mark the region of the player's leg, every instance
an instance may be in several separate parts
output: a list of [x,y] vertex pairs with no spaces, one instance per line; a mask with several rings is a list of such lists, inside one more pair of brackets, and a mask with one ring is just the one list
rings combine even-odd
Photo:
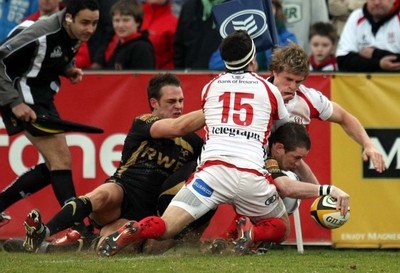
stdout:
[[50,172],[50,180],[56,197],[60,205],[62,206],[67,202],[76,196],[74,185],[73,183],[71,167],[72,166],[71,159],[71,155],[66,140],[65,134],[57,134],[38,136],[33,136],[29,131],[24,131],[25,135],[43,156]]
[[[50,174],[48,169],[45,164],[38,164],[38,165],[30,169],[23,174],[6,187],[0,195],[0,212],[4,211],[8,207],[20,200],[40,190],[50,184]],[[0,107],[1,115],[8,134],[11,136],[22,132],[25,130],[24,123],[16,118],[9,107]]]
[[144,239],[170,239],[180,232],[188,225],[208,212],[210,209],[206,206],[185,186],[179,191],[161,217],[155,216],[150,216],[138,221],[130,221],[125,224],[116,232],[106,237],[99,247],[98,256],[112,256],[128,245],[136,241]]
[[0,194],[0,212],[4,211],[7,208],[18,201],[42,189],[50,184],[50,173],[44,162],[36,166],[31,168],[20,176],[3,190]]
[[238,195],[234,201],[236,212],[241,215],[248,216],[237,219],[237,227],[238,237],[235,249],[236,253],[240,255],[249,253],[250,249],[254,242],[263,241],[274,242],[278,243],[283,241],[289,233],[289,222],[285,206],[278,194],[275,187],[270,184],[268,180],[269,176],[264,174],[262,169],[256,172],[246,171],[242,171],[242,173],[239,184]]
[[41,216],[39,211],[35,209],[30,213],[29,213],[25,222],[26,236],[24,245],[27,251],[34,251],[38,248],[45,238],[49,236],[57,233],[82,221],[91,214],[93,216],[93,220],[99,225],[105,225],[119,218],[120,214],[120,208],[124,194],[123,189],[117,183],[106,183],[101,185],[91,192],[86,195],[72,200],[65,204],[59,212],[45,225],[41,222]]

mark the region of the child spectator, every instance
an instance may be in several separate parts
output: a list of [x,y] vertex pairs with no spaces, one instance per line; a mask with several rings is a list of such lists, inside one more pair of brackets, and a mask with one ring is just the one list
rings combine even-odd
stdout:
[[155,69],[155,58],[153,46],[148,37],[149,36],[148,31],[141,31],[141,27],[144,13],[141,4],[133,0],[119,0],[111,7],[111,14],[113,26],[115,34],[112,40],[109,44],[105,54],[105,59],[106,63],[103,67],[110,69],[146,69],[150,70]]
[[337,71],[338,69],[334,53],[336,45],[338,39],[336,30],[332,24],[332,23],[318,22],[313,24],[310,28],[309,41],[311,51],[310,60],[310,71]]

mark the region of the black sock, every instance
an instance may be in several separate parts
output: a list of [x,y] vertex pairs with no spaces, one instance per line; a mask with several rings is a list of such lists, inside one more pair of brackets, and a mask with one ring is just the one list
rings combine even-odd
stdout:
[[50,172],[51,182],[56,197],[60,205],[62,206],[67,202],[73,199],[76,195],[72,177],[72,171],[70,170],[55,170]]
[[77,224],[82,223],[85,218],[92,212],[92,205],[88,197],[82,196],[72,200],[65,204],[62,208],[46,225],[50,231],[50,235],[54,234],[65,229],[72,227]]
[[51,183],[50,177],[50,173],[48,169],[44,163],[43,163],[31,168],[15,180],[6,188],[0,194],[0,212],[4,211],[7,208],[18,201],[42,189]]

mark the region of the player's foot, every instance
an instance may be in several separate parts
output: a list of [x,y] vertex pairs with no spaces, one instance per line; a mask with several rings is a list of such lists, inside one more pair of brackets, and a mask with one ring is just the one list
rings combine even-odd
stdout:
[[261,255],[262,255],[268,252],[268,251],[272,246],[273,243],[271,242],[261,241],[257,241],[259,242],[255,242],[251,248],[251,250],[254,254]]
[[57,245],[62,246],[60,245],[65,245],[78,241],[82,237],[80,233],[78,231],[71,229],[64,235],[64,236],[54,240],[51,244],[53,245]]
[[253,242],[252,237],[253,225],[248,217],[243,217],[237,220],[237,226],[238,234],[239,238],[235,241],[236,245],[235,248],[235,253],[239,255],[243,255],[248,254],[251,246]]
[[135,241],[140,230],[139,222],[134,221],[129,221],[112,234],[107,236],[100,244],[98,250],[98,256],[107,257],[112,256],[127,246]]
[[24,225],[26,232],[26,237],[24,242],[23,245],[26,251],[30,252],[34,252],[38,249],[45,238],[46,234],[46,228],[44,224],[43,224],[41,220],[41,216],[39,210],[35,209],[33,209],[27,216],[26,221],[25,219]]
[[1,212],[0,215],[0,227],[1,227],[9,223],[11,219],[11,216],[5,213],[6,212]]

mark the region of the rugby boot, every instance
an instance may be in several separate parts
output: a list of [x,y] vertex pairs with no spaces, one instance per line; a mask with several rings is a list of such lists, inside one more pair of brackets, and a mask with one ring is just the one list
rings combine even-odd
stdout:
[[27,252],[35,252],[40,246],[44,240],[46,235],[46,228],[44,224],[43,224],[41,220],[41,216],[39,210],[35,209],[33,209],[27,216],[24,225],[26,232],[26,237],[23,246]]
[[249,253],[251,247],[253,242],[252,237],[253,225],[248,217],[243,217],[239,219],[238,218],[237,223],[238,238],[235,242],[235,253],[239,255],[244,255]]
[[134,221],[130,221],[126,223],[115,232],[111,234],[104,238],[104,239],[100,244],[98,248],[98,256],[109,257],[114,255],[121,250],[130,244],[134,242],[137,236],[140,231],[140,226],[138,222]]

